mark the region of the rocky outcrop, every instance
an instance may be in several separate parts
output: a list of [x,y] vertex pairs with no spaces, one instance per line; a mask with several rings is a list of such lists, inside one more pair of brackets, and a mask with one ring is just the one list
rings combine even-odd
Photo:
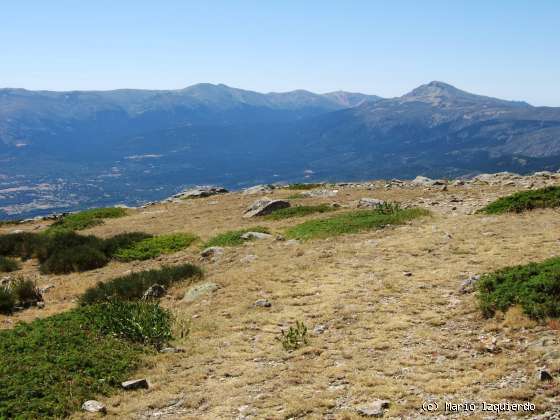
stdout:
[[244,213],[243,217],[248,218],[267,215],[275,211],[283,208],[287,208],[291,206],[289,202],[284,200],[272,200],[266,197],[262,199],[257,200],[251,204]]
[[244,195],[254,195],[258,194],[271,193],[274,188],[276,188],[272,185],[268,184],[260,184],[262,185],[257,185],[244,189],[243,192]]
[[375,208],[385,204],[385,201],[379,199],[371,198],[361,198],[358,203],[357,207],[360,208]]
[[213,195],[226,193],[229,191],[223,187],[211,186],[201,186],[186,190],[174,195],[173,198],[182,199],[190,199],[208,197]]

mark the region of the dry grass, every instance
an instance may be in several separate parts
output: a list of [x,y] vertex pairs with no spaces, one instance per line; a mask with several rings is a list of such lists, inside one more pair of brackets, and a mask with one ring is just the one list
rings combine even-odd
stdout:
[[[221,289],[188,305],[178,300],[186,286],[176,286],[161,303],[179,315],[191,333],[175,343],[187,352],[162,355],[140,370],[136,376],[147,376],[154,385],[152,390],[118,394],[106,400],[110,418],[136,418],[171,409],[171,418],[200,419],[235,418],[243,414],[257,418],[359,418],[354,408],[377,398],[392,401],[386,416],[419,417],[421,403],[427,399],[462,401],[530,400],[538,403],[539,411],[553,410],[555,394],[533,379],[535,369],[546,364],[545,356],[559,346],[558,331],[526,320],[510,310],[502,319],[486,320],[480,316],[474,295],[457,293],[461,280],[472,274],[560,255],[560,219],[554,210],[537,210],[529,214],[494,216],[465,214],[483,206],[489,200],[512,190],[487,187],[479,189],[451,189],[447,192],[417,190],[365,190],[342,188],[334,199],[306,198],[310,205],[333,202],[352,207],[359,198],[367,196],[429,208],[435,215],[431,219],[379,230],[296,244],[270,240],[253,241],[228,250],[215,261],[204,262],[206,280],[219,284]],[[104,237],[125,231],[144,231],[148,233],[192,232],[205,241],[221,232],[254,226],[256,221],[241,218],[244,209],[256,198],[229,193],[218,197],[160,205],[133,212],[120,220],[110,220],[87,231]],[[93,272],[60,276],[38,276],[38,285],[55,284],[45,296],[46,308],[26,310],[10,318],[12,322],[63,311],[75,305],[74,299],[89,286],[125,272],[184,262],[200,263],[196,249],[188,249],[153,260],[129,263],[114,262]],[[288,354],[275,338],[299,319],[310,328],[309,345]],[[288,219],[279,221],[261,220],[257,223],[279,234],[296,222]],[[273,303],[270,308],[255,308],[254,302],[264,297]],[[38,275],[33,262],[26,262],[21,270],[31,275]],[[444,203],[451,195],[463,199],[460,203],[430,206],[432,202]],[[483,342],[496,338],[496,352],[485,351]],[[311,215],[297,219],[297,223],[325,216]],[[249,253],[257,257],[249,263],[239,261]],[[291,191],[275,191],[273,197],[286,197]],[[322,324],[326,330],[317,336],[312,330]],[[7,328],[6,317],[0,317],[0,325]],[[183,399],[184,403],[171,407],[174,402]]]

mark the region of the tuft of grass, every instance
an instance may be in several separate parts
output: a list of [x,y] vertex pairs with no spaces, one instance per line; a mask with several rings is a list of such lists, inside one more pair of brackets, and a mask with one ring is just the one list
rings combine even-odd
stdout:
[[16,304],[16,297],[11,287],[7,286],[0,286],[0,313],[9,315],[14,311]]
[[317,220],[311,220],[295,226],[286,231],[286,236],[290,238],[307,240],[306,239],[324,238],[346,234],[359,232],[372,229],[379,229],[389,225],[397,225],[416,218],[429,215],[429,211],[419,208],[400,209],[396,206],[389,210],[390,206],[373,210],[361,210],[343,213],[329,218]]
[[515,305],[520,305],[526,315],[534,319],[555,318],[560,318],[560,257],[555,257],[542,262],[504,268],[495,272],[484,275],[479,281],[477,286],[478,292],[477,296],[481,310],[486,317],[491,317],[498,311],[504,312],[509,308]]
[[290,184],[285,187],[286,189],[293,190],[309,190],[321,187],[325,184],[317,183],[293,183],[295,184]]
[[319,205],[297,206],[287,208],[279,209],[264,217],[265,219],[274,220],[280,220],[288,218],[298,217],[302,217],[310,214],[319,213],[324,213],[336,210],[336,209],[326,204],[321,204]]
[[174,283],[184,280],[197,278],[202,275],[201,269],[191,264],[185,264],[176,266],[168,266],[157,269],[138,272],[115,278],[104,283],[100,282],[95,286],[87,289],[80,299],[80,304],[84,306],[115,299],[126,300],[131,300],[140,299],[148,288],[155,284],[157,284],[168,287]]
[[270,233],[269,229],[261,226],[256,226],[254,227],[240,230],[232,231],[228,231],[217,235],[208,240],[203,246],[203,248],[218,246],[222,247],[229,246],[237,246],[242,244],[246,241],[240,237],[247,232],[251,232]]
[[199,238],[191,234],[183,233],[176,233],[178,234],[162,235],[144,239],[122,248],[117,249],[113,256],[120,261],[144,260],[154,258],[162,254],[167,254],[179,251],[189,246]]
[[287,331],[282,330],[281,335],[278,339],[281,343],[284,349],[288,351],[292,351],[297,349],[308,344],[308,330],[304,323],[296,320],[296,326],[294,327],[290,326]]
[[0,256],[0,273],[4,272],[11,272],[16,271],[20,269],[20,264],[16,260],[2,256]]
[[120,386],[120,382],[126,379],[138,367],[145,354],[153,352],[152,346],[158,347],[170,338],[171,314],[156,304],[144,302],[132,303],[113,302],[73,310],[29,323],[21,323],[9,330],[0,331],[0,418],[63,418],[78,410],[83,402],[99,395],[108,395]]
[[72,231],[83,230],[103,223],[103,219],[112,218],[117,218],[125,216],[127,212],[122,208],[98,208],[96,209],[91,209],[67,215],[62,218],[51,225],[48,230],[53,231],[67,230]]
[[26,307],[34,305],[38,302],[43,300],[41,293],[34,281],[20,277],[13,282],[11,286],[12,291],[17,300],[19,305]]
[[511,212],[519,213],[539,208],[555,208],[560,207],[560,186],[551,186],[540,189],[520,192],[498,199],[478,211],[479,213],[494,214],[499,214]]

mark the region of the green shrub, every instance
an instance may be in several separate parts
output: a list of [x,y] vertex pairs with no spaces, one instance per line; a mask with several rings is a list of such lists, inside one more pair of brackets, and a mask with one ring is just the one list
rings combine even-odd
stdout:
[[168,266],[157,269],[138,272],[115,278],[104,283],[100,282],[95,286],[87,289],[80,299],[81,305],[89,305],[100,302],[105,302],[113,299],[130,300],[140,299],[148,288],[155,284],[159,284],[167,288],[174,283],[180,281],[201,276],[202,272],[199,268],[191,264],[184,264],[176,266]]
[[336,209],[326,204],[319,204],[321,205],[297,206],[280,209],[274,211],[270,214],[264,217],[265,219],[276,220],[287,219],[285,218],[302,217],[310,214],[319,213],[323,213],[333,211]]
[[560,186],[551,186],[540,189],[515,193],[509,196],[503,197],[491,203],[479,211],[479,213],[494,214],[500,214],[510,212],[518,213],[539,208],[553,208],[560,207]]
[[120,382],[127,379],[140,364],[142,357],[150,348],[141,344],[160,346],[170,337],[170,314],[155,304],[142,302],[134,304],[117,302],[104,305],[97,305],[78,309],[28,323],[17,324],[15,329],[0,331],[0,418],[59,418],[66,417],[79,408],[82,403],[99,395],[108,395],[120,386]]
[[106,255],[112,257],[120,249],[130,248],[135,244],[146,239],[154,237],[152,235],[140,232],[130,232],[116,235],[110,238],[105,239],[103,243],[103,250]]
[[0,273],[5,272],[12,272],[17,270],[20,268],[20,264],[15,260],[1,256],[0,257]]
[[288,351],[292,351],[297,349],[303,346],[308,344],[308,335],[307,337],[308,330],[304,323],[297,321],[295,327],[290,326],[287,332],[282,330],[280,338],[278,338],[282,345],[284,349]]
[[12,291],[17,300],[19,305],[26,307],[33,305],[42,300],[42,296],[34,281],[20,277],[13,282],[11,286]]
[[158,303],[141,301],[133,302],[127,301],[113,300],[94,307],[93,315],[91,318],[93,324],[102,334],[109,335],[161,349],[172,337],[171,330],[172,317],[170,312],[160,307]]
[[48,240],[45,236],[34,233],[22,232],[24,233],[19,233],[0,235],[0,255],[5,256],[20,257],[25,260],[36,256],[39,249],[44,246],[44,243]]
[[241,238],[242,235],[248,232],[270,233],[269,229],[264,227],[258,226],[253,227],[234,231],[228,231],[217,235],[208,240],[202,247],[205,248],[214,246],[218,246],[222,247],[227,246],[237,246],[242,244],[247,241]]
[[167,254],[176,252],[189,246],[198,239],[196,236],[185,233],[174,234],[157,236],[145,239],[135,243],[128,247],[118,249],[114,254],[115,258],[122,261],[143,260],[154,258],[162,254]]
[[560,317],[560,258],[556,257],[540,263],[533,263],[505,268],[483,276],[478,283],[478,298],[481,310],[485,316],[490,317],[497,311],[505,312],[508,308],[514,305],[520,305],[528,316],[537,319]]
[[81,245],[71,248],[58,249],[51,253],[46,260],[41,263],[40,268],[40,272],[47,274],[65,274],[73,272],[80,272],[99,268],[105,266],[109,260],[105,254],[100,249],[87,245]]
[[293,183],[295,184],[290,184],[285,187],[286,189],[293,190],[309,190],[318,188],[323,186],[325,184],[317,183]]
[[11,288],[7,286],[0,286],[0,313],[5,314],[11,314],[16,306],[16,297]]
[[400,209],[396,208],[389,212],[385,209],[365,210],[361,210],[343,213],[326,219],[314,220],[308,221],[290,228],[286,232],[286,237],[297,239],[304,239],[323,238],[373,229],[379,229],[389,225],[395,225],[402,224],[409,220],[423,216],[430,215],[429,211],[420,208]]
[[103,219],[110,218],[118,218],[126,215],[126,210],[122,208],[100,208],[96,209],[92,209],[70,214],[63,217],[54,223],[49,228],[50,231],[58,231],[62,230],[73,231],[86,229],[103,223]]

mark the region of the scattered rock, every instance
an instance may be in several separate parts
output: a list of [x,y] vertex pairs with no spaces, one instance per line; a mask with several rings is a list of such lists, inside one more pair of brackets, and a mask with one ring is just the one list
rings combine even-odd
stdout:
[[214,257],[220,255],[224,254],[224,248],[215,246],[213,247],[209,247],[203,250],[200,255],[204,258]]
[[540,381],[552,381],[553,379],[552,375],[547,371],[542,369],[537,372],[537,380]]
[[479,275],[472,275],[461,283],[461,285],[459,289],[460,293],[470,293],[474,292],[477,282],[480,280],[481,276]]
[[360,208],[375,208],[380,206],[381,205],[385,204],[385,201],[379,199],[371,198],[361,198],[358,203],[357,207]]
[[314,327],[313,332],[315,335],[319,335],[324,333],[325,332],[327,328],[326,326],[322,324],[319,324]]
[[174,195],[173,198],[187,199],[194,198],[199,198],[206,197],[218,194],[226,193],[229,191],[223,187],[209,186],[200,186],[190,189],[186,190]]
[[412,272],[406,271],[404,273],[403,271],[403,275],[406,277],[409,277],[413,275]]
[[94,400],[88,400],[83,403],[81,408],[85,411],[93,413],[98,412],[105,413],[107,412],[106,407],[104,404],[98,401]]
[[247,232],[242,235],[241,234],[241,238],[245,240],[258,239],[267,239],[272,238],[272,235],[270,234],[260,232],[256,232],[250,231],[251,232]]
[[255,261],[257,258],[257,256],[252,254],[249,254],[240,259],[240,262],[243,263],[249,263]]
[[285,245],[291,245],[289,246],[295,245],[299,245],[300,243],[300,241],[295,239],[292,239],[285,241]]
[[260,185],[256,185],[252,187],[247,188],[243,190],[243,194],[246,195],[251,195],[263,193],[270,193],[275,188],[273,185],[267,184],[262,184]]
[[142,298],[144,300],[153,299],[157,299],[165,295],[166,291],[165,287],[163,285],[157,284],[153,284],[155,285],[150,286],[145,292]]
[[267,307],[267,308],[272,306],[271,302],[266,299],[260,299],[256,301],[255,301],[254,305],[258,307]]
[[338,190],[318,189],[315,190],[305,191],[300,194],[305,197],[316,198],[324,198],[333,197],[337,195],[338,194]]
[[184,349],[180,348],[171,347],[167,347],[160,350],[160,353],[184,353],[185,351]]
[[357,407],[357,412],[364,416],[369,417],[382,417],[386,408],[388,408],[390,403],[386,400],[377,400],[369,404],[358,408]]
[[44,301],[40,301],[36,303],[37,308],[42,309],[46,306],[45,305]]
[[149,388],[149,384],[147,380],[148,379],[143,378],[141,379],[135,379],[126,381],[121,383],[122,388],[126,390],[147,389]]
[[248,218],[267,215],[278,209],[287,208],[291,206],[289,202],[284,200],[271,200],[265,197],[265,198],[257,200],[251,204],[242,217]]
[[201,283],[194,286],[189,289],[185,294],[183,298],[183,302],[189,303],[194,301],[201,296],[212,292],[218,289],[220,287],[216,284],[211,282],[204,282],[206,283]]
[[447,182],[443,180],[434,180],[424,176],[418,176],[413,180],[411,181],[411,185],[418,186],[430,187],[433,186],[442,186],[447,184]]

